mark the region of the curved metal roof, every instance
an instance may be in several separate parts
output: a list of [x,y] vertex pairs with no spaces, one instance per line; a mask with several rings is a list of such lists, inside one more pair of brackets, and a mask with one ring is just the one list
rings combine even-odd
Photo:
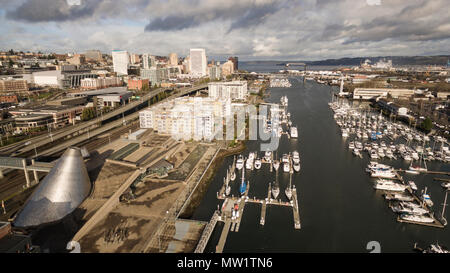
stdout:
[[31,227],[60,220],[75,210],[89,194],[91,186],[87,170],[85,165],[79,148],[69,148],[61,157],[46,177],[40,183],[17,216],[13,223],[17,227]]

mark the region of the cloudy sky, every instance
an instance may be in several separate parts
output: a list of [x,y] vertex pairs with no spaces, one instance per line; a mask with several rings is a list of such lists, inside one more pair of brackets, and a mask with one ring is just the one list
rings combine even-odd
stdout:
[[450,9],[448,0],[238,0],[46,0],[0,0],[0,49],[35,50],[58,52],[83,52],[88,49],[98,49],[107,53],[114,49],[122,49],[137,53],[147,52],[157,55],[166,55],[173,51],[182,56],[188,55],[188,48],[199,47],[206,48],[209,57],[237,55],[242,60],[316,60],[345,57],[399,55],[427,55],[450,54]]

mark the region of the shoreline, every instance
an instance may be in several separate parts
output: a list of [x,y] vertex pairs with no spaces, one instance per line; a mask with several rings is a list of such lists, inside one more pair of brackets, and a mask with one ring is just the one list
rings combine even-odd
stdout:
[[201,201],[204,197],[208,189],[211,182],[215,175],[217,170],[221,167],[224,160],[228,157],[239,153],[246,149],[246,141],[241,141],[236,147],[224,149],[221,149],[214,160],[211,164],[210,168],[206,171],[205,175],[198,185],[197,189],[193,195],[190,202],[186,207],[184,211],[180,215],[179,219],[191,219],[194,212],[199,206]]

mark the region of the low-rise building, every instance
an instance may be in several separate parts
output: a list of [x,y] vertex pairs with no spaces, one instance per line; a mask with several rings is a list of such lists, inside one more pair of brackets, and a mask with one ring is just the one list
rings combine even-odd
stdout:
[[4,94],[0,95],[0,103],[18,103],[18,96],[15,94],[5,94],[3,95]]
[[150,87],[150,83],[149,79],[143,79],[133,78],[129,78],[128,81],[128,89],[131,90],[139,90],[139,91],[146,87]]
[[60,128],[70,124],[76,124],[77,116],[81,116],[84,106],[53,105],[45,105],[43,106],[15,109],[10,111],[14,118],[16,123],[16,131],[21,132],[27,131],[31,128],[35,128],[51,126],[53,128]]
[[7,78],[7,79],[0,80],[0,93],[19,93],[28,91],[28,84],[26,80],[20,79]]
[[384,99],[380,99],[377,101],[377,105],[382,109],[387,111],[392,114],[402,116],[406,116],[408,112],[408,110],[406,107],[402,107],[398,105],[393,102],[390,102]]
[[408,98],[415,95],[414,90],[410,89],[398,89],[376,88],[355,88],[353,95],[353,99],[368,100],[374,99],[380,97],[384,97],[385,99],[389,95],[393,98]]
[[109,107],[114,108],[119,107],[127,103],[133,94],[132,92],[126,92],[128,93],[118,94],[112,94],[100,95],[95,98],[97,107],[101,109],[105,107]]

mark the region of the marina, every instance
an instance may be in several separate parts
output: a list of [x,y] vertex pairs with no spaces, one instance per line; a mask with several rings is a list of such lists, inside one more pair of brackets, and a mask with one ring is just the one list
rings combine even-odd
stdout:
[[[433,203],[430,197],[426,192],[427,188],[421,192],[421,196],[417,194],[417,187],[414,181],[405,182],[400,172],[415,175],[425,175],[432,174],[449,175],[448,172],[428,170],[426,162],[435,160],[447,162],[449,156],[447,142],[438,136],[433,138],[435,142],[431,144],[430,137],[400,123],[396,123],[391,120],[386,120],[381,114],[377,115],[366,108],[351,107],[345,100],[329,102],[330,107],[334,113],[334,119],[343,132],[342,137],[349,141],[348,148],[358,157],[363,158],[362,152],[366,150],[370,161],[366,169],[372,178],[378,178],[374,183],[374,190],[382,190],[387,197],[389,209],[398,214],[397,218],[398,222],[442,228],[446,227],[447,221],[444,216],[446,200],[443,205],[440,220],[436,218],[432,209]],[[387,154],[388,160],[395,160],[402,158],[411,164],[407,170],[395,169],[389,165],[379,163]],[[402,201],[394,197],[391,192],[402,193]],[[389,140],[395,141],[398,138],[404,138],[406,142],[392,142],[385,144]],[[430,147],[425,147],[427,142]],[[422,142],[422,146],[417,146]]]
[[[376,239],[382,246],[382,252],[411,252],[414,241],[426,246],[438,240],[444,245],[450,245],[450,237],[446,232],[446,228],[434,228],[430,226],[399,222],[389,207],[384,195],[416,202],[409,192],[399,193],[372,190],[374,179],[364,171],[371,160],[366,151],[361,151],[363,158],[357,157],[347,150],[354,133],[344,141],[340,129],[333,118],[333,113],[328,106],[331,90],[337,93],[339,89],[309,81],[303,82],[303,78],[290,78],[292,88],[272,88],[270,97],[266,99],[266,104],[278,104],[283,96],[287,96],[289,100],[288,110],[291,114],[290,120],[298,129],[298,139],[281,136],[279,148],[268,156],[261,150],[258,155],[262,162],[261,170],[245,171],[245,176],[250,182],[249,196],[244,209],[238,232],[228,232],[223,252],[239,252],[257,249],[264,251],[303,252],[357,252],[367,253],[366,244]],[[272,205],[267,202],[264,210],[264,200],[268,197],[276,175],[276,160],[281,161],[283,154],[292,155],[297,149],[301,159],[301,171],[292,173],[292,184],[296,189],[298,197],[299,219],[301,215],[301,230],[296,230],[291,206]],[[432,179],[436,177],[446,179],[446,174],[422,174],[416,175],[400,172],[409,168],[410,162],[392,159],[386,156],[378,162],[390,166],[401,174],[405,182],[414,181],[418,188],[417,195],[426,186],[427,190],[434,202],[435,215],[440,214],[445,193],[441,185]],[[233,163],[234,156],[225,159],[192,219],[208,221],[217,209],[217,205],[221,206],[226,198],[218,198],[223,187],[227,171]],[[279,197],[284,205],[290,203],[284,192],[288,186],[290,173],[283,172],[283,164],[279,163],[278,173],[280,190]],[[215,252],[225,223],[219,221],[206,247],[204,252]],[[426,161],[429,171],[450,172],[448,164],[439,160]],[[246,141],[247,149],[240,154],[243,158],[260,148],[260,141]],[[232,184],[231,196],[238,197],[241,172],[236,171],[237,178]],[[386,142],[386,146],[391,146],[389,141],[382,139]],[[396,141],[406,142],[402,137]]]

